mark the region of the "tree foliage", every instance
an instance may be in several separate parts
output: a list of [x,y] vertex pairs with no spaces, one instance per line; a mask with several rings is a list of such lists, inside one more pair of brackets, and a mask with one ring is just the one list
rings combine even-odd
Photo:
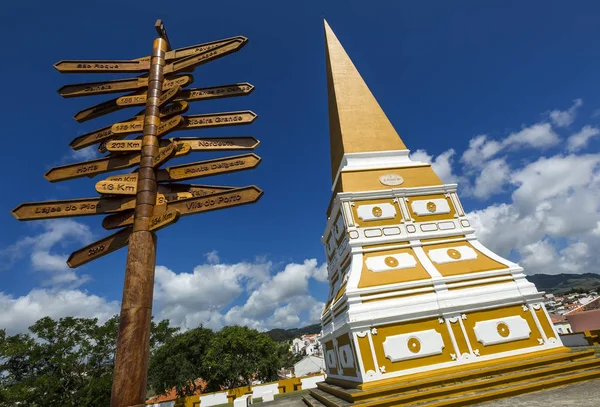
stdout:
[[[47,317],[39,320],[29,328],[30,333],[8,336],[5,330],[0,330],[0,406],[13,406],[17,405],[53,407],[72,406],[106,406],[110,404],[110,396],[119,319],[115,316],[101,325],[94,319],[68,317],[57,320]],[[163,321],[158,324],[152,323],[151,342],[155,349],[176,333],[177,329],[170,328],[167,321]]]
[[150,370],[148,380],[149,385],[156,393],[165,393],[174,387],[178,396],[182,397],[194,395],[200,384],[196,379],[206,377],[206,366],[204,356],[207,352],[214,335],[212,330],[200,327],[184,332],[167,340],[164,344],[154,352],[150,360]]
[[[119,321],[116,316],[101,324],[95,319],[67,317],[57,320],[47,317],[41,319],[29,328],[29,332],[10,336],[4,330],[0,330],[0,407],[20,405],[31,407],[96,406],[109,406]],[[183,332],[170,326],[167,320],[156,323],[152,322],[150,345],[150,359],[149,386],[154,392],[164,393],[174,388],[180,397],[194,394],[202,382],[196,379],[202,379],[207,385],[205,390],[214,391],[248,385],[256,381],[277,381],[277,373],[280,367],[293,364],[294,360],[289,351],[289,346],[275,342],[268,335],[246,327],[233,326],[227,327],[216,333],[202,326]]]
[[277,380],[277,372],[281,364],[278,344],[267,335],[246,327],[230,326],[224,328],[216,334],[206,355],[207,373],[204,377],[208,384],[208,389],[214,391],[220,388],[231,388],[249,385],[254,381],[268,381]]

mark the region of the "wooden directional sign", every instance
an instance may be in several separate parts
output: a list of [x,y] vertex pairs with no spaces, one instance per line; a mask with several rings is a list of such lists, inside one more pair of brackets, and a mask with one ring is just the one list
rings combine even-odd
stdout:
[[232,190],[201,197],[186,199],[168,204],[167,208],[170,210],[174,209],[179,211],[182,217],[183,216],[236,206],[253,203],[259,200],[263,193],[261,189],[255,186],[247,186],[249,187],[237,188]]
[[175,141],[179,143],[184,143],[190,146],[191,151],[212,151],[235,150],[251,150],[257,147],[260,142],[253,137],[218,137],[216,138],[174,138]]
[[157,195],[157,205],[164,205],[168,203],[190,198],[192,197],[191,193],[185,192],[172,192],[170,193],[163,194],[159,193]]
[[131,152],[140,151],[142,146],[142,139],[136,139],[134,140],[111,140],[106,142],[104,146],[105,149],[110,152],[120,152],[118,153],[127,152]]
[[123,174],[110,176],[105,179],[107,181],[111,181],[130,182],[137,183],[138,176],[137,172],[132,172],[134,173],[127,174]]
[[214,175],[255,168],[261,162],[261,158],[254,154],[245,154],[236,156],[221,158],[174,166],[169,167],[165,169],[166,175],[163,171],[157,174],[157,179],[159,182],[164,181],[171,181],[191,179],[201,177]]
[[[146,88],[148,84],[148,76],[142,76],[135,78],[114,80],[101,82],[84,83],[78,84],[66,85],[60,88],[58,92],[61,96],[66,98],[123,92],[136,90]],[[180,75],[165,79],[163,86],[163,91],[177,86],[183,87],[193,82],[193,75],[185,74],[187,75]]]
[[[241,96],[248,95],[254,90],[254,86],[248,83],[240,83],[214,87],[202,88],[184,89],[176,96],[175,101],[187,101],[187,102],[228,97]],[[145,92],[138,94],[120,97],[116,99],[117,105],[122,106],[144,105],[146,102],[147,95]]]
[[180,86],[176,86],[166,91],[160,96],[158,106],[162,106],[170,101],[176,97],[177,93],[181,91],[181,87]]
[[30,220],[92,215],[118,212],[135,208],[135,197],[128,197],[106,198],[98,197],[96,198],[88,198],[65,200],[34,202],[23,203],[15,208],[11,212],[15,218],[21,221]]
[[[184,58],[199,54],[211,49],[215,48],[228,43],[237,38],[248,41],[246,37],[237,36],[215,41],[204,43],[186,47],[176,49],[166,52],[165,56],[165,60],[168,61]],[[133,60],[135,61],[150,61],[150,56],[146,56],[139,58]]]
[[[215,210],[257,202],[264,192],[255,186],[247,186],[249,187],[235,188],[203,196],[184,199],[167,203],[167,212],[174,210],[178,211],[182,216]],[[125,226],[132,225],[134,218],[133,211],[108,216],[103,220],[102,225],[104,228],[109,230]]]
[[127,195],[135,195],[137,191],[137,182],[129,182],[111,181],[99,181],[95,186],[96,191],[102,194]]
[[[159,149],[158,154],[154,157],[153,164],[153,168],[157,168],[166,162],[176,154],[177,150],[176,144],[174,142],[170,142],[167,146]],[[188,150],[189,152],[189,147]]]
[[[105,229],[110,230],[116,229],[133,224],[134,218],[134,210],[130,210],[117,213],[113,215],[105,217],[102,223],[102,225]],[[167,210],[167,206],[168,202],[174,202],[179,200],[192,198],[192,195],[188,193],[180,193],[176,194],[169,194],[170,196],[165,195],[157,199],[157,204],[154,209],[154,215],[156,216],[164,214]]]
[[121,109],[121,107],[116,103],[117,99],[115,98],[90,107],[77,112],[73,117],[77,122],[81,123],[104,115],[112,113]]
[[[111,130],[113,134],[131,134],[142,133],[144,125],[144,120],[135,120],[133,121],[123,122],[112,125]],[[158,128],[157,136],[160,137],[165,135],[177,127],[184,123],[183,116],[178,115],[161,122]]]
[[102,173],[121,169],[130,168],[140,163],[140,154],[136,153],[126,154],[97,159],[84,162],[69,164],[52,168],[43,175],[49,182],[57,182],[87,176],[91,176]]
[[210,114],[203,114],[184,116],[185,121],[179,129],[192,129],[210,127],[216,127],[234,125],[241,125],[253,123],[257,116],[254,112],[248,110],[244,111],[229,112]]
[[254,86],[249,83],[245,82],[243,83],[239,83],[214,87],[185,89],[179,94],[175,100],[190,101],[202,100],[238,96],[242,96],[250,94],[254,90]]
[[141,72],[148,71],[150,67],[150,61],[120,60],[62,60],[53,65],[60,73],[96,73]]
[[106,255],[126,246],[127,246],[129,238],[132,232],[132,227],[128,227],[82,248],[72,253],[66,262],[70,268],[76,268],[89,262]]
[[160,214],[150,217],[150,231],[156,231],[173,224],[177,222],[180,216],[180,212],[175,209],[167,209],[166,211]]
[[167,74],[195,67],[202,64],[212,61],[224,56],[240,50],[247,42],[247,38],[239,36],[241,37],[235,37],[230,41],[200,53],[192,55],[188,57],[179,59],[165,66],[163,72]]

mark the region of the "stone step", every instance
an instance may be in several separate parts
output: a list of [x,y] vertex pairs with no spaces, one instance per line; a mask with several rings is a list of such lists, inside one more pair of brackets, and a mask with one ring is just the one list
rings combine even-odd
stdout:
[[470,394],[486,392],[502,391],[508,388],[517,387],[522,385],[526,386],[541,381],[552,380],[559,377],[570,377],[579,380],[578,372],[587,372],[594,377],[600,377],[600,359],[593,359],[567,363],[557,364],[552,366],[490,377],[485,379],[478,379],[470,381],[431,388],[424,390],[399,393],[369,400],[359,401],[351,405],[358,407],[412,406],[416,403],[430,402]]
[[[462,407],[508,397],[545,390],[578,382],[600,378],[600,369],[590,370],[570,373],[532,382],[521,383],[513,386],[507,386],[490,389],[484,391],[461,395],[454,397],[449,397],[439,400],[434,400],[421,403],[404,404],[404,406],[419,407]],[[381,406],[403,406],[403,404],[384,404]]]
[[322,403],[312,396],[310,395],[306,395],[308,396],[304,396],[302,400],[308,407],[327,407],[326,405]]

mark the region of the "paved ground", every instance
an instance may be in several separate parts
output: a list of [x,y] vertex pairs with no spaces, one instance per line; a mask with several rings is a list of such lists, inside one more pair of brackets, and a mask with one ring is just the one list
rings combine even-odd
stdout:
[[590,407],[598,407],[600,404],[600,380],[592,380],[585,382],[577,383],[566,386],[510,398],[479,404],[476,406],[483,407],[561,407],[565,406]]
[[[594,380],[585,382],[573,384],[540,392],[533,393],[476,405],[476,407],[567,407],[571,406],[584,407],[598,407],[600,404],[600,380]],[[258,405],[266,407],[307,407],[302,401],[302,394],[297,397],[291,397],[283,398],[267,403],[259,403]]]

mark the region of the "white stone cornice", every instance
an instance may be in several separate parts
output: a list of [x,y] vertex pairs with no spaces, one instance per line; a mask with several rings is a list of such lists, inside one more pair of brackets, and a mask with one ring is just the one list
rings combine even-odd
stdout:
[[353,153],[347,153],[343,156],[337,171],[332,187],[333,191],[341,173],[341,172],[363,170],[409,167],[415,167],[429,165],[426,163],[418,162],[410,160],[409,156],[410,150],[390,150],[388,151],[380,151]]

